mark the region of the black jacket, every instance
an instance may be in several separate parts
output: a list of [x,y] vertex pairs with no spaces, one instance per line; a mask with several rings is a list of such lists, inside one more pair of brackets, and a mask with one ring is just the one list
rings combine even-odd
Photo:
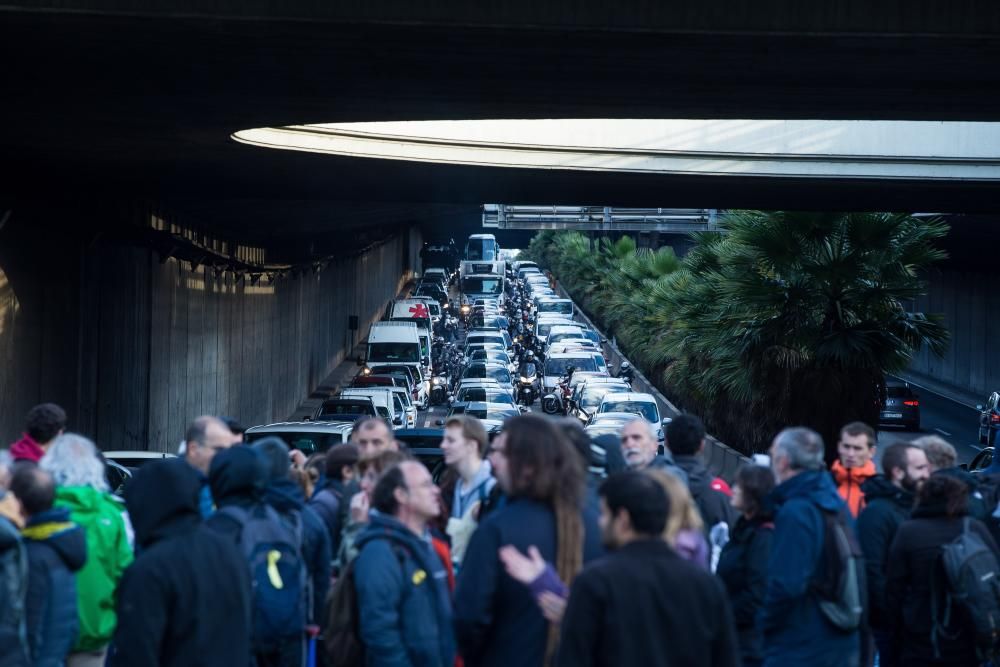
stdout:
[[712,475],[698,456],[674,456],[674,462],[687,474],[688,487],[703,519],[706,536],[713,525],[720,523],[725,523],[731,527],[735,523],[736,515],[730,504],[729,499],[724,493],[711,488]]
[[155,666],[174,667],[246,667],[250,660],[251,610],[250,576],[243,555],[232,542],[202,524],[199,512],[200,479],[192,467],[181,460],[161,460],[147,463],[135,474],[125,491],[126,504],[135,532],[138,557],[123,575],[118,592],[118,623],[113,642],[117,649],[111,661],[113,667]]
[[[528,588],[510,577],[499,560],[498,551],[502,546],[513,545],[522,553],[527,553],[528,546],[535,545],[547,562],[555,562],[556,528],[554,512],[544,503],[521,498],[508,498],[506,503],[482,520],[471,539],[458,577],[454,606],[454,622],[459,649],[467,667],[511,667],[541,667],[544,659],[548,625]],[[585,510],[583,514],[585,532],[583,558],[584,564],[602,554],[596,513]]]
[[[886,585],[886,609],[890,612],[889,621],[898,634],[901,664],[933,660],[934,652],[930,637],[932,626],[932,588],[939,596],[939,609],[943,609],[945,585],[939,563],[939,556],[943,545],[955,539],[963,530],[963,517],[947,518],[943,507],[919,506],[912,512],[912,518],[902,523],[897,531],[890,549]],[[954,639],[940,638],[939,647],[942,665],[973,666],[980,664],[976,657],[971,623],[959,609],[955,609],[949,631]],[[978,520],[972,518],[970,529],[977,534],[996,552],[997,547],[985,526]]]
[[889,625],[886,615],[885,598],[885,585],[890,546],[900,525],[909,518],[914,502],[914,494],[894,485],[883,475],[878,475],[865,481],[861,487],[867,504],[859,515],[856,523],[858,538],[864,554],[869,604],[869,621],[872,628],[887,629]]
[[0,514],[0,667],[25,667],[29,664],[25,617],[25,601],[28,582],[28,561],[26,549],[16,526]]
[[345,503],[349,505],[350,499],[345,497],[345,489],[343,481],[328,479],[322,487],[316,491],[307,504],[323,522],[330,538],[332,554],[336,554],[339,548],[342,527],[341,520],[341,508]]
[[631,543],[588,566],[573,582],[566,612],[561,625],[561,642],[555,663],[558,667],[625,666],[659,667],[732,667],[740,664],[732,615],[723,587],[715,577],[681,558],[660,538]]
[[744,661],[751,660],[761,660],[763,656],[763,633],[758,618],[766,590],[769,560],[774,527],[773,523],[766,517],[747,519],[741,516],[733,529],[730,540],[722,550],[715,573],[722,579],[729,597],[739,641],[740,653]]
[[22,533],[27,551],[29,569],[26,602],[26,624],[29,653],[34,667],[59,667],[75,643],[79,625],[77,609],[76,572],[82,568],[87,558],[86,541],[83,529],[71,522],[69,510],[65,508],[55,508],[31,517]]
[[306,506],[304,496],[299,486],[289,478],[270,481],[264,492],[264,500],[280,513],[286,514],[293,511],[301,512],[303,531],[303,556],[313,588],[313,598],[312,621],[322,627],[326,624],[326,607],[325,602],[329,587],[331,574],[332,554],[329,535],[325,524],[313,510]]

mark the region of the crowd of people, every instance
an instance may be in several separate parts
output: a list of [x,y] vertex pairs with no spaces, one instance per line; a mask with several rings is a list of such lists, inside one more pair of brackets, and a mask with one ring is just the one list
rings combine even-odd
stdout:
[[876,436],[865,423],[844,426],[830,467],[821,436],[803,427],[777,433],[766,459],[746,463],[728,484],[710,473],[703,462],[705,431],[698,418],[682,414],[667,426],[662,451],[653,426],[638,416],[619,435],[590,441],[577,422],[527,414],[509,419],[492,441],[477,418],[460,414],[446,420],[442,437],[443,469],[431,470],[408,451],[385,421],[368,417],[355,423],[348,442],[307,458],[272,436],[245,445],[240,427],[219,417],[199,416],[187,428],[181,457],[148,462],[136,471],[120,499],[108,488],[101,451],[87,438],[66,431],[66,413],[47,403],[29,412],[24,437],[0,456],[0,666],[368,666],[372,667],[613,666],[984,666],[994,657],[1000,571],[997,566],[1000,466],[975,477],[956,465],[955,449],[936,436],[887,446],[875,470]]

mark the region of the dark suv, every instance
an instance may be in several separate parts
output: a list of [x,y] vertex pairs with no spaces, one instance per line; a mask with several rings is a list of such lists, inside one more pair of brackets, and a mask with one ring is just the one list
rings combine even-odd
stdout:
[[975,407],[980,411],[979,424],[979,440],[980,444],[993,446],[995,441],[997,431],[1000,429],[1000,393],[994,391],[989,397],[985,405],[980,404]]
[[881,407],[879,423],[885,425],[900,425],[914,431],[920,429],[920,404],[919,397],[910,387],[907,383],[895,381],[888,381],[886,388],[886,399]]

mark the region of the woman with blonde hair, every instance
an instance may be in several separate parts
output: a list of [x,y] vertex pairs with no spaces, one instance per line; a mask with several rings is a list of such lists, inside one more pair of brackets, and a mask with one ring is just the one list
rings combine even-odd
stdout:
[[675,475],[659,470],[649,470],[649,474],[659,481],[666,491],[670,502],[670,511],[663,537],[683,558],[709,570],[709,549],[704,533],[704,524],[696,504],[685,483]]

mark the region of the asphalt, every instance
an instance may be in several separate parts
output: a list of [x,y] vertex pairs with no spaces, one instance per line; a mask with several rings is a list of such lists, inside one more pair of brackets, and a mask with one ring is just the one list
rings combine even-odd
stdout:
[[[925,435],[938,435],[956,447],[960,463],[968,463],[983,447],[978,440],[978,412],[975,407],[975,400],[970,395],[937,387],[933,389],[919,379],[904,377],[919,396],[921,412],[921,431],[905,431],[900,427],[885,426],[880,429],[878,440],[882,450],[888,445],[898,441],[910,441]],[[881,456],[876,456],[877,463]]]

